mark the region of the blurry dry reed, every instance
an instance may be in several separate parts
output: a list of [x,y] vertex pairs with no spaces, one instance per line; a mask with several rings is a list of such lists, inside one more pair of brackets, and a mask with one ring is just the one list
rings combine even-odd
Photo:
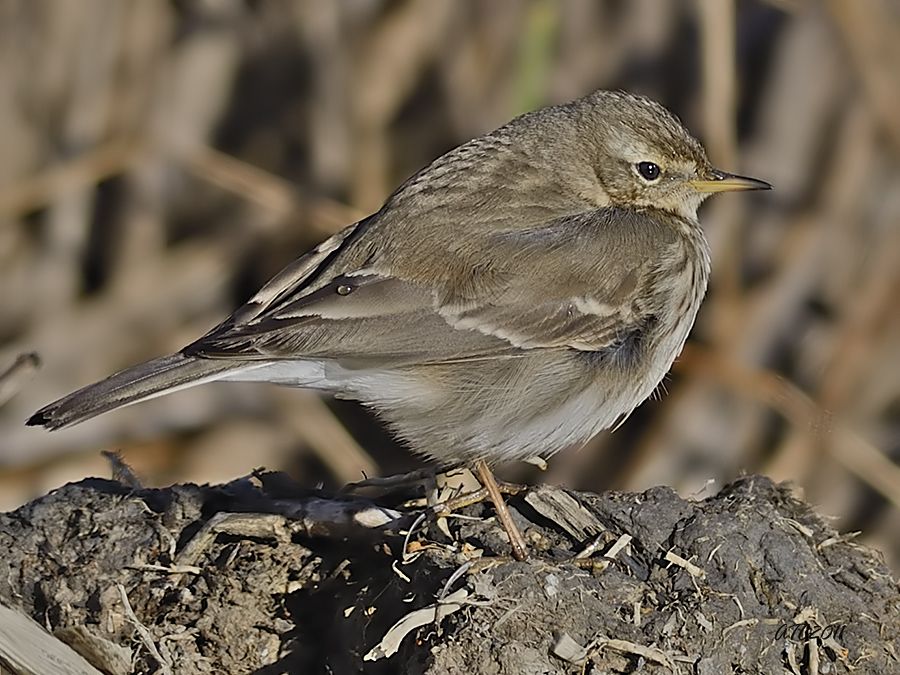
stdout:
[[[713,248],[714,282],[688,350],[666,385],[669,394],[643,406],[620,431],[554,460],[543,479],[592,489],[670,484],[687,493],[746,471],[764,471],[802,486],[810,500],[899,560],[900,450],[900,119],[900,11],[889,1],[765,2],[721,0],[604,2],[577,0],[290,2],[90,0],[76,3],[45,1],[0,4],[0,372],[10,373],[0,384],[0,509],[13,506],[64,481],[106,471],[99,450],[117,448],[145,481],[222,480],[261,465],[288,469],[313,484],[411,468],[415,463],[360,409],[273,387],[215,385],[147,403],[54,435],[22,427],[22,420],[42,403],[125,365],[177,348],[215,323],[284,263],[330,233],[375,208],[399,181],[442,152],[530,107],[572,98],[599,87],[629,89],[652,95],[676,110],[704,140],[715,163],[774,182],[772,196],[720,200],[703,213]],[[16,357],[33,351],[41,355],[42,369]]]

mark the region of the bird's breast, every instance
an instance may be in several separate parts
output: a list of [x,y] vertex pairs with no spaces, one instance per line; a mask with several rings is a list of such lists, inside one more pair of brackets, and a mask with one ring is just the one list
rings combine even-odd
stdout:
[[654,381],[654,387],[661,381],[682,349],[695,320],[707,288],[710,268],[708,246],[699,230],[695,236],[683,238],[661,262],[657,272],[657,282],[653,287],[655,311],[653,315],[655,320],[652,330],[647,333],[646,347],[647,377]]

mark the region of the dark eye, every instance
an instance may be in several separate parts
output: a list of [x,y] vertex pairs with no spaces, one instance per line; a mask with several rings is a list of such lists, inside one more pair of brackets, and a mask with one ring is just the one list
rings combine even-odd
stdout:
[[652,162],[642,161],[636,165],[639,173],[646,181],[654,181],[660,176],[660,169],[658,165]]

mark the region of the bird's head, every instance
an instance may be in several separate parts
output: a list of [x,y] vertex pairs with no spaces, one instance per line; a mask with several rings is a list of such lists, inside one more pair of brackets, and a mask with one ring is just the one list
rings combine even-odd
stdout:
[[761,180],[728,173],[712,167],[702,146],[667,109],[647,98],[626,93],[599,91],[578,102],[583,105],[581,118],[588,136],[593,141],[592,162],[600,185],[612,204],[623,207],[661,209],[692,220],[696,219],[697,207],[712,193],[729,191],[771,189],[771,185]]

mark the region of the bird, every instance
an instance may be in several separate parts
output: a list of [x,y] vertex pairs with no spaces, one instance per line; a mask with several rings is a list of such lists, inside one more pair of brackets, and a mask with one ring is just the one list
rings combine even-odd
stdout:
[[26,423],[57,430],[121,407],[211,381],[257,381],[318,390],[371,407],[401,441],[441,467],[474,466],[509,536],[516,559],[528,555],[490,471],[497,463],[553,455],[621,422],[657,388],[683,347],[707,290],[711,252],[698,218],[698,208],[711,193],[772,188],[767,182],[714,168],[702,146],[674,114],[650,98],[626,92],[599,90],[573,101],[524,113],[497,129],[454,148],[403,182],[376,212],[343,229],[288,265],[228,318],[179,352],[130,367],[42,407]]

